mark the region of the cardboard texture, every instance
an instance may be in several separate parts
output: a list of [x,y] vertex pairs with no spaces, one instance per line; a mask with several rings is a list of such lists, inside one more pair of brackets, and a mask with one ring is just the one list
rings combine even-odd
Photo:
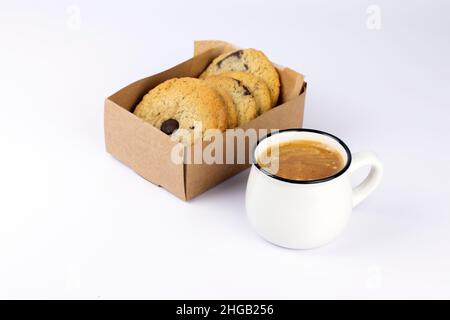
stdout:
[[[251,163],[247,156],[244,164],[177,164],[171,161],[172,148],[178,143],[172,141],[169,136],[133,114],[134,108],[148,91],[164,81],[176,77],[198,77],[214,58],[223,53],[238,49],[234,45],[221,41],[196,41],[194,45],[194,57],[168,70],[135,82],[125,87],[106,99],[104,113],[105,144],[107,152],[131,168],[137,173],[147,180],[166,189],[181,199],[189,200],[213,187],[228,178],[247,168]],[[275,64],[281,78],[281,91],[279,105],[246,124],[241,129],[282,129],[302,126],[306,91],[306,84],[302,75],[288,68],[282,67]],[[213,142],[198,141],[199,147],[203,149]],[[246,143],[247,155],[253,147],[247,139]],[[224,154],[225,152],[226,133],[223,134]],[[194,152],[185,148],[181,153]],[[236,151],[234,157],[236,161]]]

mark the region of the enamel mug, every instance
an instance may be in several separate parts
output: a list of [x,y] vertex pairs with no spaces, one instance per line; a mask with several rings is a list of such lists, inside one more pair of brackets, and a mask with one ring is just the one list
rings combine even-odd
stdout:
[[[346,144],[338,138],[325,132],[309,129],[288,129],[272,133],[259,140],[253,152],[253,162],[248,180],[246,192],[246,211],[250,223],[259,235],[270,242],[283,247],[295,249],[309,249],[324,245],[331,241],[341,233],[347,224],[353,208],[366,198],[378,185],[382,177],[383,167],[381,163],[373,153],[367,152],[352,154]],[[287,179],[274,175],[262,168],[256,161],[271,146],[294,140],[309,140],[318,141],[331,147],[340,153],[345,164],[343,168],[337,173],[324,179],[299,181]],[[370,173],[362,183],[353,188],[350,177],[353,172],[364,166],[371,166]]]

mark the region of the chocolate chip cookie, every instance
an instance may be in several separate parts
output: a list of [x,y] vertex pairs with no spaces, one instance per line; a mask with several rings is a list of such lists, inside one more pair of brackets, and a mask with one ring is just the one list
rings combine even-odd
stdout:
[[193,78],[175,78],[166,81],[149,91],[135,109],[134,114],[141,118],[175,139],[186,144],[190,144],[202,137],[204,132],[208,129],[218,129],[222,131],[226,129],[227,125],[227,108],[224,100],[218,92],[207,85],[201,80]]
[[260,51],[250,48],[248,49],[243,49],[223,54],[214,59],[204,72],[200,76],[200,78],[205,78],[211,75],[214,75],[229,71],[240,71],[252,74],[262,79],[268,87],[271,93],[271,106],[275,106],[277,104],[280,91],[280,81],[278,73],[275,68],[266,56]]
[[225,92],[230,95],[233,101],[236,108],[238,121],[239,126],[253,119],[257,116],[257,111],[255,99],[247,87],[243,85],[241,81],[231,78],[218,75],[219,76],[211,76],[204,79],[205,82],[217,90]]
[[227,72],[220,74],[222,76],[229,77],[238,80],[251,92],[255,99],[257,110],[257,114],[258,116],[272,108],[271,107],[271,98],[270,91],[265,83],[257,77],[249,73],[241,72],[237,71]]

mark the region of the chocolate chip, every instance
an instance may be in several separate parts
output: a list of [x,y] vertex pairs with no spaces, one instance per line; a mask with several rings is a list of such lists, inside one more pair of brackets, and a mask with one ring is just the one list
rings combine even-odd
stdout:
[[240,80],[234,78],[230,78],[233,80],[239,85],[237,86],[241,86],[242,85]]
[[173,119],[167,119],[169,120],[165,120],[161,125],[161,131],[162,131],[168,135],[170,135],[176,130],[179,128],[179,124],[177,120]]
[[228,56],[227,58],[231,57],[235,57],[239,59],[242,57],[243,51],[244,50],[238,50],[234,52],[229,55]]
[[251,95],[251,93],[248,88],[244,85],[242,83],[240,80],[234,78],[230,78],[232,79],[236,82],[237,82],[239,86],[243,88],[244,92],[243,96],[244,94],[244,96]]
[[249,70],[248,66],[249,65],[245,64],[244,65],[245,70]]
[[217,64],[220,69],[222,62],[230,58],[234,57],[238,59],[242,58],[243,50],[238,50],[234,52],[232,52],[232,53],[228,55],[220,61]]
[[244,96],[251,95],[251,93],[248,88],[244,85],[242,85],[242,86],[244,90]]

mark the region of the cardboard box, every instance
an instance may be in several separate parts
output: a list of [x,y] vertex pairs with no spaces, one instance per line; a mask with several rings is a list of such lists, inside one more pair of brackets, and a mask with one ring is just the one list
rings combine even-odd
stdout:
[[[106,150],[112,155],[147,180],[166,189],[183,200],[189,200],[213,187],[228,178],[247,168],[251,160],[247,158],[244,164],[210,164],[174,163],[171,159],[171,152],[177,143],[171,140],[169,136],[133,114],[134,108],[148,91],[164,81],[176,77],[198,77],[214,58],[223,53],[237,49],[237,47],[223,41],[195,41],[194,57],[168,70],[130,84],[106,99],[105,103],[104,116]],[[276,65],[281,81],[281,91],[279,105],[244,125],[241,129],[282,129],[302,126],[306,91],[306,86],[303,75],[288,68]],[[204,149],[209,143],[204,141],[198,141],[199,147]],[[248,152],[253,147],[248,143],[246,147]],[[185,149],[181,152],[192,152],[192,150]]]

